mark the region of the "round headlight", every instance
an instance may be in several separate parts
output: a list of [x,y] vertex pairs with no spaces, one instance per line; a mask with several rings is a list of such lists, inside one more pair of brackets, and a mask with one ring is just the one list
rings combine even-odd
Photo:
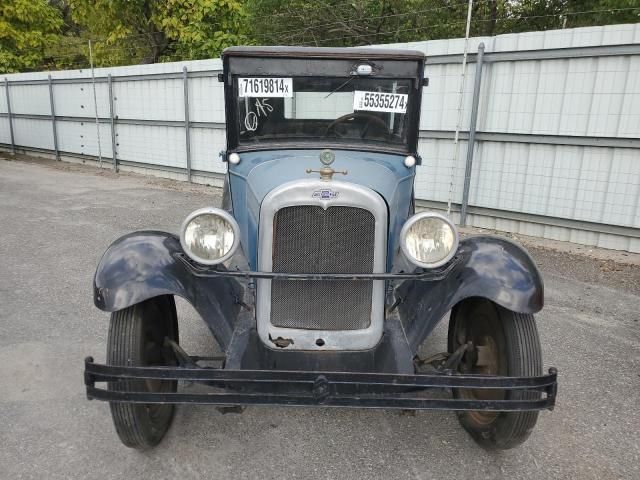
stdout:
[[439,214],[428,212],[422,212],[411,217],[405,224],[401,232],[401,247],[404,253],[412,263],[425,268],[433,268],[446,264],[454,255],[457,250],[459,238],[455,225],[447,218]]
[[205,208],[192,212],[185,220],[182,225],[180,241],[183,249],[188,256],[197,262],[206,265],[213,265],[221,263],[231,257],[237,248],[239,239],[239,231],[237,223],[233,217],[225,211],[215,208]]

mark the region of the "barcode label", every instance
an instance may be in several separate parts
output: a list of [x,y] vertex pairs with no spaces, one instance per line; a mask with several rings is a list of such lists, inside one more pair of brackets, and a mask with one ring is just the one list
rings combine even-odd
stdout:
[[379,92],[354,91],[353,110],[376,111],[381,112],[406,113],[408,100],[408,94],[383,93]]
[[293,97],[293,91],[292,78],[239,78],[238,81],[239,97]]

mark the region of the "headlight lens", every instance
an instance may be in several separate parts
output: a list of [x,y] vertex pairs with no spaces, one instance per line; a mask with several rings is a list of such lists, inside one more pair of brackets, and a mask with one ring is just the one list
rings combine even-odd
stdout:
[[237,248],[238,238],[238,227],[233,217],[223,210],[212,208],[204,208],[196,211],[189,215],[181,227],[181,243],[184,250],[191,259],[206,265],[213,265],[221,263],[231,257]]
[[448,262],[456,252],[458,244],[458,234],[454,224],[444,216],[429,212],[424,212],[413,216],[406,223],[401,232],[401,247],[408,259],[417,265],[427,268],[435,268]]

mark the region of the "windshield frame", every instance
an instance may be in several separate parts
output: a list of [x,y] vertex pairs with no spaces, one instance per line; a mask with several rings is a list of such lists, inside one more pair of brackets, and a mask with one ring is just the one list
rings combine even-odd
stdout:
[[[334,49],[330,52],[323,51],[321,55],[313,55],[314,51],[319,49],[295,49],[288,51],[282,50],[286,55],[271,54],[255,49],[253,55],[251,48],[232,49],[223,53],[223,74],[220,79],[224,82],[226,125],[227,151],[243,152],[265,150],[324,148],[403,154],[416,154],[418,137],[424,73],[424,56],[417,52],[397,52],[381,50],[353,49]],[[403,80],[411,81],[406,117],[407,125],[406,144],[362,142],[355,139],[344,141],[336,141],[331,138],[322,138],[264,141],[254,144],[240,144],[238,124],[237,95],[236,78],[241,76],[278,77],[337,77],[346,80],[353,77],[354,67],[362,63],[367,63],[373,66],[372,78]]]

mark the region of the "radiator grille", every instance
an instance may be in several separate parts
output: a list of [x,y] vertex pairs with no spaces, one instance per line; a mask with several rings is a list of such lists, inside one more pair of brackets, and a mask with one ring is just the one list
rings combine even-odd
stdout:
[[[325,210],[318,206],[303,205],[282,208],[274,216],[273,271],[287,273],[373,273],[375,233],[375,219],[372,213],[365,209],[342,206],[331,207]],[[373,281],[298,281],[276,280],[272,282],[271,299],[271,323],[277,327],[319,330],[354,330],[367,328],[370,324]]]

